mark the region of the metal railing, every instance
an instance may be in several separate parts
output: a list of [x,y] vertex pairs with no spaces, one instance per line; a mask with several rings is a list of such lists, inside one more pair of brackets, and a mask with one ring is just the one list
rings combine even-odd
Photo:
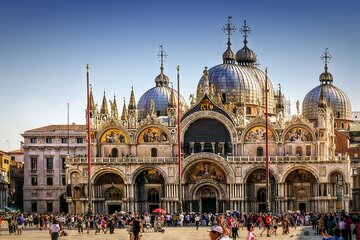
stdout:
[[[304,163],[309,162],[339,162],[349,160],[349,156],[339,156],[329,157],[327,158],[323,156],[270,156],[269,158],[270,162],[275,163],[287,163],[300,162]],[[252,163],[257,162],[262,163],[260,162],[265,162],[266,160],[265,156],[227,156],[227,161],[230,162],[238,162],[247,163],[245,162]]]
[[[91,162],[93,164],[130,164],[128,163],[137,164],[158,164],[173,163],[177,163],[177,157],[117,157],[94,157]],[[270,163],[295,163],[299,162],[303,163],[326,162],[338,162],[345,161],[349,160],[349,156],[335,156],[326,158],[322,156],[270,156]],[[239,162],[244,163],[262,163],[266,161],[265,156],[233,156],[229,155],[224,159],[230,163],[235,163]],[[67,164],[87,164],[87,157],[76,157],[74,158],[68,158],[66,161]],[[182,160],[186,160],[186,158]]]

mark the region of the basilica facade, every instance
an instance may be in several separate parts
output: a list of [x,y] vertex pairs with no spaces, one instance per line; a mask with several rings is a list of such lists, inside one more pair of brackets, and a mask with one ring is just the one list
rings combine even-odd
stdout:
[[[118,110],[116,98],[108,102],[104,92],[101,106],[96,105],[92,92],[90,93],[91,157],[91,175],[88,176],[87,156],[70,155],[65,160],[67,191],[62,195],[68,204],[68,212],[88,212],[88,178],[91,182],[91,203],[93,211],[98,213],[120,211],[148,212],[160,207],[170,212],[180,211],[179,200],[182,200],[182,211],[220,212],[230,209],[244,212],[266,211],[266,195],[265,144],[267,136],[269,143],[269,155],[271,212],[282,212],[293,210],[323,212],[348,211],[351,197],[350,159],[341,149],[339,139],[347,135],[351,120],[351,104],[345,93],[333,84],[333,77],[328,69],[329,55],[327,49],[323,56],[325,67],[319,78],[319,84],[307,94],[302,102],[302,113],[300,113],[301,104],[297,101],[297,113],[289,117],[286,110],[286,100],[280,86],[275,89],[267,73],[256,66],[257,56],[248,46],[249,28],[245,22],[241,30],[244,37],[243,46],[236,54],[232,51],[230,37],[233,29],[230,19],[224,28],[228,35],[227,48],[223,55],[221,64],[203,70],[195,94],[190,95],[188,104],[169,83],[163,64],[164,50],[160,49],[161,64],[159,75],[155,77],[155,86],[147,91],[136,101],[135,89],[131,89],[129,103],[123,102],[122,112]],[[268,99],[268,133],[266,137],[266,88]],[[179,158],[177,151],[180,143],[181,151],[181,170],[179,173]],[[316,83],[315,76],[309,76],[310,80]],[[178,140],[178,127],[180,135]]]

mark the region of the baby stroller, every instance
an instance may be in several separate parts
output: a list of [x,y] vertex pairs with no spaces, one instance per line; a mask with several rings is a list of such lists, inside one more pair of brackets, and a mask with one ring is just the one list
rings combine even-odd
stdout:
[[154,224],[154,232],[158,232],[165,233],[165,230],[162,226],[162,222],[160,221],[155,221]]

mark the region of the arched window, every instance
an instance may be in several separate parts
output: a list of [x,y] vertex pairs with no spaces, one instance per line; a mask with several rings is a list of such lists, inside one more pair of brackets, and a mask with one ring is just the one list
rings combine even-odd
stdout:
[[157,149],[156,148],[152,148],[151,151],[151,157],[157,157]]
[[340,112],[337,112],[337,118],[340,118],[341,115]]
[[345,127],[344,123],[342,121],[341,126],[341,128],[344,129]]
[[150,189],[148,192],[148,203],[158,203],[160,202],[159,193],[156,189]]
[[257,192],[257,201],[260,202],[266,202],[266,189],[264,188],[260,188]]
[[112,152],[111,156],[114,157],[118,157],[118,149],[117,148],[113,148],[111,152]]
[[262,147],[258,147],[257,150],[257,156],[263,156],[264,154],[263,148]]
[[302,156],[303,154],[303,152],[302,147],[298,146],[297,148],[296,146],[296,155],[298,156]]
[[251,113],[251,108],[250,107],[246,107],[246,114],[250,115]]

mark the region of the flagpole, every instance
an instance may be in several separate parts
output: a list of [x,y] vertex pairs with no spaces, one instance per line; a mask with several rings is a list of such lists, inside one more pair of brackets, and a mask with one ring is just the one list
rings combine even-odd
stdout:
[[268,86],[267,67],[265,70],[265,113],[265,118],[266,138],[266,152],[265,150],[266,158],[266,210],[269,214],[270,210],[270,195],[269,176],[269,151],[268,132]]
[[181,145],[180,130],[180,109],[181,105],[180,98],[180,77],[179,75],[180,67],[178,64],[177,69],[177,93],[178,91],[177,100],[177,149],[178,163],[178,167],[179,187],[179,212],[182,212],[182,166]]
[[89,80],[89,65],[88,63],[86,67],[87,71],[87,117],[87,145],[88,153],[87,151],[88,170],[88,213],[89,215],[92,214],[92,200],[91,181],[91,141],[90,122],[90,94],[89,85],[90,87]]

